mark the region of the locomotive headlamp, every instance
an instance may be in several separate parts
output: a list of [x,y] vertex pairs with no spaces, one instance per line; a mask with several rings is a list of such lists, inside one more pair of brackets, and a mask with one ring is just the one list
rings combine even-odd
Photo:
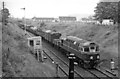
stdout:
[[98,55],[97,58],[98,59],[101,57]]
[[93,56],[91,56],[90,59],[93,59]]

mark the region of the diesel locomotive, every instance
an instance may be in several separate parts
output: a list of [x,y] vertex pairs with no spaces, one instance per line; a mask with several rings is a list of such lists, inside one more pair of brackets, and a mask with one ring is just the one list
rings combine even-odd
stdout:
[[70,53],[74,53],[76,57],[76,62],[80,65],[85,68],[95,68],[97,66],[100,59],[99,51],[100,53],[99,48],[99,47],[96,43],[87,41],[74,36],[68,36],[65,38],[60,39],[60,41],[58,42],[60,42],[58,46],[64,50],[65,52],[66,50],[66,55],[69,55]]

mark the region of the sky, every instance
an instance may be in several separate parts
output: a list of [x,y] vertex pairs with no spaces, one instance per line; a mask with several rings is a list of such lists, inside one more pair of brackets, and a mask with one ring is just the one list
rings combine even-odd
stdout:
[[120,0],[99,0],[102,2],[119,2]]
[[[88,14],[92,15],[90,14],[94,14],[94,10],[97,5],[97,4],[99,1],[100,0],[0,0],[0,10],[2,6],[3,5],[1,5],[3,1],[5,2],[5,7],[8,8],[12,16],[17,17],[15,18],[20,18],[24,17],[24,13],[25,13],[25,17],[27,18],[31,18],[35,16],[38,17],[53,17],[64,16],[75,15]],[[23,8],[24,7],[26,8],[25,11],[20,8]]]

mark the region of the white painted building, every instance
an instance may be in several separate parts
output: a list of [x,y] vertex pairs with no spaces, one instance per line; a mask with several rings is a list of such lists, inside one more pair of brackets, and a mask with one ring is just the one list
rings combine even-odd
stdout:
[[113,20],[109,19],[104,19],[102,23],[102,25],[113,25],[113,23],[114,25]]

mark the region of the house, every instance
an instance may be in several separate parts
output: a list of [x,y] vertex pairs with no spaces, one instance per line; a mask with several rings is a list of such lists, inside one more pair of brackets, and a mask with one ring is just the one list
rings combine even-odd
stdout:
[[114,25],[113,20],[109,19],[104,19],[102,22],[103,25],[113,25],[113,23]]
[[76,17],[70,16],[59,16],[59,20],[58,18],[59,22],[76,22],[77,18],[76,20]]
[[81,18],[81,22],[84,23],[88,23],[97,24],[97,21],[92,19],[83,18],[82,20]]
[[56,20],[54,18],[42,17],[41,18],[33,17],[32,19],[33,21],[46,22],[54,22]]

